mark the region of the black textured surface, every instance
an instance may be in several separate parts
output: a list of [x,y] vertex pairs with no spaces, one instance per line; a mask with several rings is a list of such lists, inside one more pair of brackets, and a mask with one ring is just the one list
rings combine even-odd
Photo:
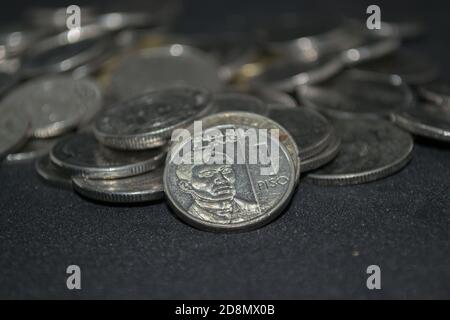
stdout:
[[[145,206],[110,206],[88,201],[69,191],[59,190],[46,185],[37,177],[31,164],[0,166],[0,298],[342,298],[450,298],[450,261],[449,238],[450,208],[450,146],[431,144],[427,141],[421,141],[409,166],[393,177],[364,185],[345,187],[322,187],[301,183],[287,211],[276,221],[257,231],[235,234],[215,234],[196,230],[176,219],[164,202]],[[390,16],[396,13],[422,15],[430,27],[430,37],[411,46],[441,62],[444,77],[449,78],[450,36],[448,32],[448,6],[416,2],[397,1]],[[66,290],[66,266],[76,264],[82,268],[82,291]],[[366,267],[372,264],[380,265],[382,273],[382,290],[374,292],[366,288]],[[333,4],[332,9],[364,16],[366,2]],[[256,8],[268,12],[269,5],[254,2],[234,5],[241,10]],[[216,9],[208,5],[203,12],[198,12],[197,24],[205,14],[209,22]],[[278,2],[272,5],[282,12],[294,8],[303,8],[301,4],[288,6]],[[326,10],[322,1],[314,1],[313,9]]]

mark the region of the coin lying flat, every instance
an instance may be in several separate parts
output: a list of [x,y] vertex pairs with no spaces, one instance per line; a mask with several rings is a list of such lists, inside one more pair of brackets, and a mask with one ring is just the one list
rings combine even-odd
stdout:
[[188,87],[174,87],[166,89],[153,91],[134,98],[110,108],[105,111],[102,115],[98,117],[94,125],[94,133],[98,140],[104,144],[118,149],[129,150],[135,150],[146,149],[160,146],[165,144],[168,140],[173,130],[177,128],[188,124],[198,117],[206,114],[210,109],[210,96],[205,90]]
[[[298,181],[300,174],[300,170],[299,149],[294,139],[287,130],[278,123],[267,117],[258,114],[239,111],[231,111],[214,114],[201,119],[202,129],[205,130],[216,126],[225,124],[230,125],[242,126],[244,127],[269,130],[274,129],[278,130],[279,136],[279,141],[283,144],[290,156],[293,162],[296,174],[295,177],[295,181]],[[172,140],[175,145],[185,137],[173,135]],[[186,128],[192,135],[196,135],[194,124]]]
[[414,85],[427,83],[435,79],[439,74],[437,65],[435,64],[427,58],[419,55],[415,53],[404,50],[401,50],[381,58],[361,64],[356,68],[359,70],[390,75],[396,75],[402,78],[406,83]]
[[450,82],[441,80],[437,80],[423,85],[418,88],[418,91],[421,96],[429,101],[433,102],[440,105],[450,105]]
[[239,111],[249,112],[259,114],[265,115],[269,112],[267,106],[264,102],[257,98],[246,94],[236,93],[222,93],[214,95],[212,102],[214,112]]
[[341,141],[339,137],[334,133],[333,134],[329,143],[324,150],[317,154],[311,157],[307,158],[301,159],[302,174],[307,172],[312,171],[321,167],[332,161],[338,154],[340,150]]
[[399,111],[392,116],[395,123],[404,129],[414,134],[430,138],[450,142],[450,105],[436,105],[438,104],[424,102],[424,103],[417,102],[409,107]]
[[290,108],[278,105],[271,105],[269,111],[268,117],[272,119],[278,123],[290,133],[298,146],[300,159],[306,159],[319,153],[326,148],[330,141],[332,133],[332,127],[328,120],[316,111],[304,107]]
[[333,123],[338,135],[342,140],[340,151],[336,158],[330,163],[315,171],[310,173],[306,176],[309,181],[323,185],[344,185],[364,183],[380,179],[394,173],[404,167],[410,160],[413,148],[413,139],[409,134],[396,127],[389,122],[384,120],[361,120],[356,121],[350,120],[344,120],[334,121]]
[[175,85],[187,85],[201,88],[216,92],[221,86],[221,82],[218,73],[218,65],[210,56],[197,49],[176,44],[171,46],[147,49],[126,57],[112,74],[111,84],[112,90],[120,101],[128,99],[146,92]]
[[251,79],[252,83],[268,85],[283,91],[292,91],[299,86],[321,82],[335,75],[342,69],[343,65],[339,59],[333,58],[323,58],[311,61],[301,59],[281,60],[269,65],[262,73]]
[[144,174],[131,177],[111,180],[98,180],[79,177],[74,177],[72,180],[74,189],[78,192],[86,197],[91,199],[113,203],[132,203],[154,201],[164,197],[163,182],[163,167],[159,168]]
[[118,151],[107,148],[101,145],[92,134],[86,133],[78,133],[63,139],[54,146],[50,153],[50,157],[52,162],[60,167],[70,171],[74,175],[80,175],[88,178],[99,179],[113,179],[137,175],[151,170],[155,168],[163,161],[164,155],[164,150],[160,149],[155,149],[142,151],[128,152]]
[[316,85],[309,85],[298,88],[297,93],[299,98],[306,106],[314,108],[329,115],[342,118],[347,118],[356,116],[373,117],[388,116],[393,112],[411,104],[414,100],[411,90],[398,77],[348,70],[333,78],[326,82]]
[[35,168],[37,173],[43,180],[51,185],[62,188],[68,189],[72,189],[71,180],[71,175],[70,171],[64,169],[59,167],[52,163],[48,155],[37,159],[35,163]]
[[2,101],[1,106],[12,110],[19,113],[24,112],[28,114],[31,120],[31,131],[33,136],[37,138],[45,138],[57,136],[70,130],[76,127],[84,115],[92,109],[96,109],[101,103],[101,95],[98,87],[94,82],[86,79],[80,80],[74,80],[70,76],[56,75],[31,80],[16,89],[6,96]]
[[26,142],[28,136],[29,126],[29,121],[24,115],[14,111],[0,108],[0,160],[15,149],[18,148]]
[[282,91],[277,90],[273,88],[265,86],[251,86],[246,92],[251,95],[255,96],[263,101],[267,104],[276,104],[283,105],[287,107],[297,107],[297,102],[288,94]]
[[[191,143],[191,139],[186,139],[174,147],[167,159],[164,174],[164,189],[169,202],[179,217],[186,222],[198,228],[214,231],[248,230],[257,228],[269,222],[279,215],[288,202],[292,195],[296,184],[294,164],[286,148],[276,140],[269,135],[267,143],[274,146],[274,150],[279,150],[279,155],[272,160],[277,161],[278,165],[271,161],[265,166],[259,161],[253,163],[247,158],[241,165],[236,161],[226,162],[230,157],[229,153],[214,153],[215,161],[195,161],[194,150],[195,143]],[[210,141],[207,132],[212,130],[215,132],[220,131],[224,138],[234,140],[236,130],[240,128],[246,130],[247,126],[224,125],[207,129],[201,140],[202,146],[207,147]],[[236,139],[231,157],[235,157],[237,150],[246,151],[241,149],[242,145]],[[185,158],[187,162],[177,163],[175,154]],[[272,158],[272,147],[268,147],[269,159]],[[265,172],[263,166],[270,171]],[[275,165],[279,170],[273,169]]]
[[48,154],[51,149],[54,145],[60,138],[39,139],[33,138],[28,140],[23,147],[13,153],[8,154],[5,159],[7,163],[13,163],[32,160]]

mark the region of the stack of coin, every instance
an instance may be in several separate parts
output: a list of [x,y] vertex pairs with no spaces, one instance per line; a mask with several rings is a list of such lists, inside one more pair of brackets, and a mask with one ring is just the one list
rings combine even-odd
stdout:
[[[165,196],[176,214],[184,221],[198,228],[215,231],[250,230],[274,220],[287,206],[299,183],[340,186],[371,182],[394,174],[407,165],[413,156],[414,135],[446,143],[450,142],[450,83],[438,78],[439,68],[434,62],[401,47],[404,39],[411,39],[423,33],[423,24],[404,21],[383,21],[381,30],[368,30],[364,24],[350,19],[337,19],[287,14],[252,26],[245,32],[210,33],[206,30],[193,34],[180,29],[169,32],[173,19],[180,11],[179,1],[142,3],[128,0],[126,6],[111,4],[102,8],[82,7],[81,28],[66,30],[64,8],[37,8],[26,13],[33,26],[20,26],[0,32],[0,160],[11,164],[35,159],[36,172],[45,180],[56,186],[77,191],[83,198],[112,203],[152,202]],[[252,155],[247,147],[257,147],[257,163],[252,162]],[[196,155],[199,150],[209,150],[199,164]],[[231,155],[218,147],[231,146]],[[201,131],[197,132],[196,120],[201,120]],[[258,139],[250,136],[252,132],[258,132]],[[224,138],[223,143],[215,141],[218,136]],[[241,162],[232,161],[244,154]]]

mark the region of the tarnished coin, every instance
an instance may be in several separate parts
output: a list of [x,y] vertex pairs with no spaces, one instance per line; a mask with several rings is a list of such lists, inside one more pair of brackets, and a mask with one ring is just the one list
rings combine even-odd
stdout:
[[344,185],[364,183],[383,178],[396,172],[405,166],[411,158],[413,147],[413,139],[409,134],[396,127],[389,122],[384,120],[363,120],[361,119],[357,121],[353,120],[342,120],[334,121],[333,124],[339,137],[342,139],[341,147],[338,155],[332,162],[315,171],[310,173],[306,176],[309,181],[323,185]]
[[0,159],[1,159],[11,152],[18,148],[25,143],[28,137],[29,126],[29,122],[26,115],[8,109],[0,108]]
[[298,146],[300,159],[306,159],[319,153],[326,148],[329,143],[332,136],[332,127],[328,120],[316,111],[304,107],[292,108],[276,105],[271,105],[269,111],[268,117],[272,119],[278,123],[290,133]]
[[303,104],[335,117],[346,118],[357,116],[372,117],[388,116],[393,112],[411,104],[414,100],[413,94],[406,84],[399,77],[348,70],[324,83],[316,85],[309,85],[298,88],[297,93]]
[[[300,170],[299,149],[294,139],[286,129],[282,125],[267,117],[258,114],[239,111],[231,111],[214,114],[203,118],[201,120],[202,129],[204,130],[221,125],[232,125],[269,130],[274,129],[278,130],[279,136],[279,140],[284,146],[292,159],[295,170],[295,181],[298,181],[300,174]],[[192,135],[195,135],[195,128],[194,124],[186,128]],[[177,141],[181,141],[184,137],[174,135],[172,139],[177,145]]]
[[54,75],[35,79],[27,82],[10,93],[2,100],[0,108],[6,108],[18,113],[24,113],[28,114],[31,120],[31,127],[32,135],[37,138],[45,138],[57,136],[70,130],[76,127],[84,116],[90,113],[92,109],[96,110],[101,103],[101,94],[99,88],[94,82],[87,79],[79,80],[74,80],[70,76],[60,75]]
[[51,185],[61,188],[70,189],[72,188],[71,176],[71,172],[59,167],[52,163],[48,155],[37,159],[35,163],[35,168],[37,173],[43,180]]
[[404,129],[414,134],[438,140],[450,142],[450,105],[439,105],[432,103],[422,102],[418,102],[402,110],[400,110],[393,115],[393,119],[395,123]]
[[132,203],[154,201],[164,197],[163,180],[163,173],[164,167],[159,168],[144,174],[131,177],[111,180],[102,180],[90,179],[82,177],[74,177],[72,180],[74,189],[85,197],[96,200],[113,203]]
[[275,62],[267,67],[262,73],[251,79],[252,83],[267,85],[283,91],[292,91],[299,86],[321,82],[337,74],[343,67],[341,60],[336,58],[322,58],[311,61],[300,59],[286,59]]
[[5,159],[7,163],[13,163],[32,160],[48,154],[51,149],[54,145],[60,138],[39,139],[33,138],[28,140],[23,147],[13,153],[8,154]]
[[440,105],[450,105],[450,82],[441,80],[437,80],[423,85],[418,88],[419,94],[424,98],[430,101]]
[[212,104],[213,112],[239,111],[249,112],[259,114],[266,115],[268,112],[268,108],[266,104],[261,100],[255,97],[246,94],[236,93],[220,93],[213,96]]
[[210,110],[210,96],[208,92],[202,89],[198,89],[191,87],[174,87],[150,92],[118,104],[106,110],[102,115],[98,117],[94,125],[94,133],[98,140],[104,144],[118,149],[129,150],[138,150],[156,147],[166,144],[173,130],[180,127],[187,125],[195,119],[204,115]]
[[171,46],[147,49],[131,55],[124,59],[113,73],[111,81],[112,90],[116,95],[118,100],[125,100],[144,93],[150,91],[177,85],[187,85],[201,88],[212,91],[217,91],[221,86],[218,73],[218,65],[211,56],[197,49],[186,46],[176,44]]
[[437,65],[427,58],[419,55],[415,53],[404,50],[401,50],[381,58],[361,64],[356,68],[359,70],[389,75],[396,75],[403,79],[406,83],[414,85],[422,84],[435,80],[439,73]]
[[308,158],[301,159],[301,166],[302,174],[319,168],[325,165],[333,160],[338,154],[340,149],[341,141],[339,137],[334,133],[333,133],[329,143],[323,151],[318,154]]
[[[253,164],[248,157],[242,162],[236,161],[238,152],[250,153],[250,143],[243,144],[241,140],[236,137],[238,129],[247,130],[248,126],[222,125],[205,130],[204,135],[194,144],[190,138],[184,140],[173,148],[167,160],[164,175],[164,187],[165,193],[175,211],[181,219],[198,228],[214,231],[226,231],[255,229],[267,223],[277,217],[288,203],[293,193],[296,183],[294,164],[287,149],[275,139],[268,135],[266,144],[258,144],[258,148],[265,145],[269,161],[264,166],[259,158]],[[215,152],[212,160],[206,151],[211,141],[207,132],[220,133],[233,147],[231,153],[227,148],[226,153]],[[196,159],[195,152],[200,145],[204,153],[203,160]],[[185,162],[177,163],[177,155],[185,159]],[[273,151],[278,150],[278,157]]]
[[165,152],[161,148],[143,151],[127,152],[113,150],[103,146],[98,142],[92,134],[86,133],[78,133],[63,139],[54,146],[50,153],[50,157],[53,163],[64,169],[69,170],[72,174],[95,179],[113,179],[138,175],[152,170],[158,166],[163,160]]

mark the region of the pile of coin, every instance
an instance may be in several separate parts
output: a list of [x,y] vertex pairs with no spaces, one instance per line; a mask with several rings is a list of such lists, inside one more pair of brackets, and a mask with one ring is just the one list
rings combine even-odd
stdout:
[[[440,69],[431,61],[401,47],[402,43],[422,34],[424,30],[422,24],[383,22],[381,30],[369,30],[358,21],[312,18],[292,14],[280,16],[278,23],[256,23],[240,34],[186,34],[171,25],[181,10],[176,0],[165,5],[146,2],[121,8],[82,8],[83,18],[81,28],[64,31],[65,12],[60,8],[37,8],[26,13],[34,27],[1,31],[0,39],[0,158],[3,162],[1,170],[7,170],[7,165],[33,161],[40,177],[55,186],[74,190],[85,198],[112,203],[152,202],[165,198],[181,220],[198,228],[214,231],[248,230],[257,228],[274,219],[286,209],[299,183],[340,186],[371,182],[394,174],[407,165],[413,155],[414,135],[440,141],[446,146],[450,141],[450,84],[438,78]],[[252,155],[238,142],[242,132],[263,132],[278,132],[248,146],[264,146],[265,155],[273,162],[251,162]],[[230,146],[232,153],[216,151],[205,154],[205,150],[218,147],[211,137],[224,137],[223,146]],[[193,161],[198,151],[203,151],[201,164]],[[196,130],[196,120],[201,120],[200,136]],[[237,154],[244,155],[242,163],[234,161]],[[192,162],[174,161],[179,155]]]

